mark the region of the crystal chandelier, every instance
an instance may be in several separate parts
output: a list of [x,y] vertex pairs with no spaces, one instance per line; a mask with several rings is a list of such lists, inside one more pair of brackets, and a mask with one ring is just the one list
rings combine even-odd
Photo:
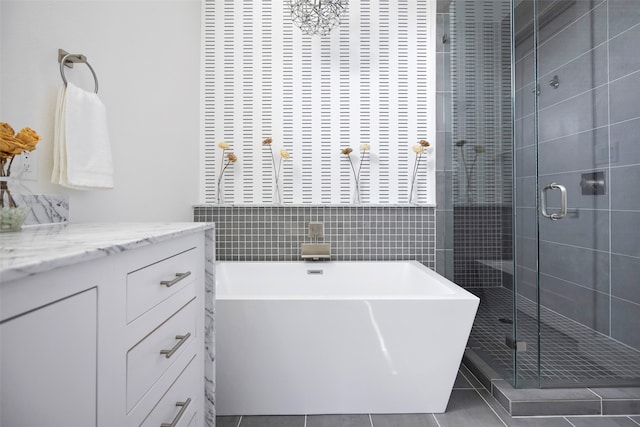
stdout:
[[303,34],[310,35],[317,34],[323,36],[328,34],[333,27],[340,24],[340,14],[347,8],[348,0],[290,0],[292,21],[302,30]]

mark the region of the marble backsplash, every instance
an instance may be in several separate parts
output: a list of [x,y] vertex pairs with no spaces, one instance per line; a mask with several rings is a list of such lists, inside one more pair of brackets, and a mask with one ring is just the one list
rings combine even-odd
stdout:
[[31,207],[29,214],[25,220],[24,225],[32,225],[69,222],[69,201],[67,196],[59,195],[13,195],[18,206],[27,205]]

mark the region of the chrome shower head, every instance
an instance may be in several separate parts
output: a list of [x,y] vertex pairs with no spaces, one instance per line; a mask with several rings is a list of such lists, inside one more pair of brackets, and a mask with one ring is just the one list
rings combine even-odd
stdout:
[[454,145],[460,147],[461,147],[467,143],[467,141],[465,140],[461,140],[454,142]]

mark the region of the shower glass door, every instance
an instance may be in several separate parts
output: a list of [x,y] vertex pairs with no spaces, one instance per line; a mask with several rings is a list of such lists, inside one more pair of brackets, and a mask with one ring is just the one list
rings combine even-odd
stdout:
[[453,281],[481,298],[468,345],[474,356],[487,363],[505,379],[512,382],[514,370],[513,350],[504,343],[509,340],[513,341],[513,225],[512,221],[513,179],[512,71],[511,0],[446,0],[438,2],[442,34],[437,38],[440,48],[441,69],[444,76],[438,95],[450,105],[450,114],[442,114],[442,125],[446,126],[442,141],[448,141],[444,148],[446,167],[452,173],[453,223]]
[[538,113],[537,102],[538,86],[537,63],[537,11],[538,3],[534,0],[514,0],[512,15],[512,32],[513,44],[512,57],[514,109],[514,197],[513,201],[514,245],[514,290],[513,294],[514,322],[512,347],[514,364],[513,383],[514,387],[540,387],[540,342],[538,260],[539,247],[538,236],[537,159],[538,155],[537,134]]
[[640,9],[636,0],[513,0],[514,138],[514,323],[514,384],[518,387],[569,387],[640,385],[640,203],[640,154],[637,137],[640,131],[640,110],[637,99],[640,88],[640,50],[636,47],[640,32]]

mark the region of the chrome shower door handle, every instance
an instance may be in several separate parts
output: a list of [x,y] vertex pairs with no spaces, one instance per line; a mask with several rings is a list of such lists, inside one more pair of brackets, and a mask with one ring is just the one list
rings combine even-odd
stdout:
[[[541,212],[543,216],[552,220],[557,220],[561,219],[565,217],[567,213],[567,195],[566,188],[562,185],[555,183],[551,183],[544,187],[541,192]],[[556,189],[560,190],[561,194],[561,208],[559,213],[551,213],[551,214],[547,212],[546,193],[549,190],[556,190]]]

